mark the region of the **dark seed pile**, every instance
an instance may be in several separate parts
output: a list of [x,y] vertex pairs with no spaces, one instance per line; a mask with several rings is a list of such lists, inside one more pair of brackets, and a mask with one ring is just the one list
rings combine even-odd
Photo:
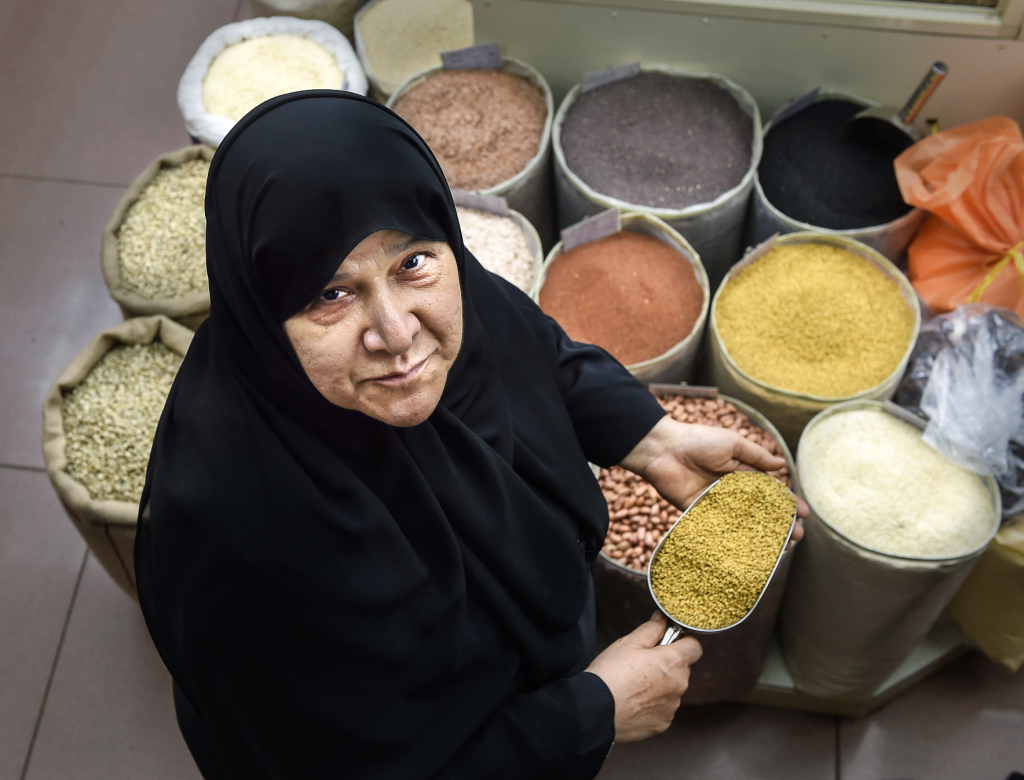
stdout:
[[838,137],[843,124],[864,107],[851,102],[840,100],[825,100],[814,104],[770,129],[765,138],[763,154],[758,171],[760,183],[769,202],[787,216],[814,226],[832,229],[855,229],[885,224],[906,214],[911,209],[902,199],[894,172],[893,160],[903,149],[868,139],[842,140]]
[[661,73],[643,73],[596,88],[580,96],[568,111],[562,127],[561,141],[568,167],[597,192],[633,204],[651,207],[677,209],[711,201],[739,184],[750,166],[753,128],[751,117],[745,114],[733,96],[708,80],[679,77]]

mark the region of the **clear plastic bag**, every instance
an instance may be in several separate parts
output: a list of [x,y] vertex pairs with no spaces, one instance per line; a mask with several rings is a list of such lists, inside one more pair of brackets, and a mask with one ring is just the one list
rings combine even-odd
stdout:
[[956,463],[979,474],[992,474],[1000,484],[1004,517],[1024,510],[1024,333],[1024,323],[1012,310],[979,304],[967,304],[924,324],[896,399],[900,404],[929,419],[924,440]]

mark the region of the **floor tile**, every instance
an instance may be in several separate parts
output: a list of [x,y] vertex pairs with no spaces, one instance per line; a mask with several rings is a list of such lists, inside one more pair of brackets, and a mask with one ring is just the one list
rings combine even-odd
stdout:
[[974,652],[932,676],[876,713],[858,720],[841,722],[841,777],[845,780],[884,780],[888,778],[912,778],[918,780],[1003,780],[1013,770],[1024,772],[1024,673],[1012,674]]
[[48,3],[37,0],[5,0],[0,6],[0,118],[0,172],[128,184],[152,158],[190,143],[176,101],[177,84],[188,62],[210,31],[232,21],[238,0],[178,0],[174,2],[138,2],[134,0],[92,0],[82,3]]
[[835,722],[833,718],[751,705],[718,704],[680,709],[671,728],[665,733],[641,742],[616,745],[598,776],[598,780],[652,780],[685,778],[689,780],[832,780],[835,776]]
[[100,240],[102,229],[122,193],[116,188],[20,180],[0,177],[0,362],[0,396],[4,401],[0,417],[0,464],[42,466],[41,437],[41,405],[44,394],[68,364],[99,331],[122,321],[120,311],[107,292],[100,269]]
[[171,680],[153,646],[137,604],[114,584],[93,556],[89,556],[25,780],[199,780],[199,774],[178,731],[173,710]]
[[44,473],[0,467],[0,644],[0,778],[17,778],[21,773],[85,552],[85,544],[64,513]]

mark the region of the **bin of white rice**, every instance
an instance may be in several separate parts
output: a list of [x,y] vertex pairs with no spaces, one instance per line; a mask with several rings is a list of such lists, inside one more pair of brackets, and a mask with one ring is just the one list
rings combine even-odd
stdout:
[[464,244],[486,269],[502,277],[526,293],[530,293],[538,274],[543,258],[540,240],[535,230],[528,220],[516,211],[510,209],[505,216],[459,205],[457,211]]
[[441,65],[440,53],[474,46],[473,8],[469,0],[371,0],[355,15],[354,30],[356,49],[365,72],[379,99],[385,100],[407,79],[418,73]]
[[188,131],[193,137],[214,147],[218,146],[235,122],[258,105],[278,95],[309,89],[337,89],[366,95],[368,85],[357,56],[346,38],[327,22],[280,16],[252,19],[227,25],[214,31],[200,47],[186,68],[178,87],[178,103]]
[[885,682],[927,633],[998,530],[1001,511],[998,491],[993,478],[979,476],[956,465],[922,441],[922,428],[905,412],[877,401],[864,400],[841,403],[820,413],[808,424],[800,440],[797,463],[804,495],[811,509],[804,540],[796,554],[780,622],[780,636],[786,661],[798,689],[816,696],[858,699],[868,698]]

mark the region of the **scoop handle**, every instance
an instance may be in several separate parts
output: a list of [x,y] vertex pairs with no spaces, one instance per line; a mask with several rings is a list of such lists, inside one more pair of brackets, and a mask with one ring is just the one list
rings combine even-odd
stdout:
[[897,115],[897,118],[902,125],[909,126],[916,118],[935,90],[948,73],[948,66],[942,62],[935,62],[910,98]]
[[670,623],[669,627],[666,630],[661,641],[660,641],[659,646],[669,645],[684,634],[684,629],[678,625]]

